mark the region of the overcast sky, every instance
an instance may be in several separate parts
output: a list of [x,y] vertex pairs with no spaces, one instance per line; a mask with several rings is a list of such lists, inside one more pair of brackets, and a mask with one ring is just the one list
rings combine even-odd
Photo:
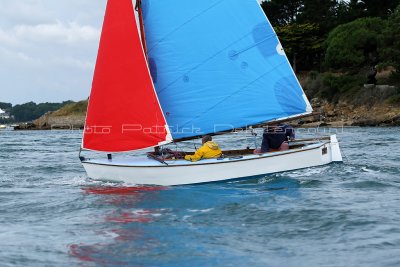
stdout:
[[46,102],[59,102],[67,100],[79,100],[86,99],[89,95],[100,34],[106,4],[106,0],[0,0],[0,102],[9,102],[15,105],[32,101],[37,103]]
[[17,104],[33,101],[38,103],[47,101],[56,102],[72,99],[79,100],[87,98],[89,94],[98,45],[101,27],[105,8],[106,0],[0,0],[0,102],[9,102]]

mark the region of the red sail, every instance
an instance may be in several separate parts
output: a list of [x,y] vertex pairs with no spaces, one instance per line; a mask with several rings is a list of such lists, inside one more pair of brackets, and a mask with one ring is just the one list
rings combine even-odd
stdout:
[[108,0],[93,81],[83,139],[83,148],[92,150],[108,152],[120,152],[140,149],[155,146],[169,140],[170,136],[155,91],[148,68],[139,35],[133,9],[132,0]]

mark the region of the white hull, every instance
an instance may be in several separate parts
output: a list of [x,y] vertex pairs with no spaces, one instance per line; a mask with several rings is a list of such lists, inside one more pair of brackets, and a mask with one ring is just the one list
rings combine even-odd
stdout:
[[129,160],[84,160],[82,163],[89,177],[96,180],[123,182],[131,184],[150,185],[160,185],[165,186],[204,183],[215,182],[259,176],[274,173],[299,169],[323,165],[333,162],[341,162],[342,160],[340,149],[335,134],[329,139],[331,140],[315,142],[297,149],[292,149],[287,151],[267,153],[260,155],[247,155],[240,158],[231,158],[202,160],[194,163],[183,160],[177,160],[168,162],[168,166],[152,159],[144,158],[136,158]]

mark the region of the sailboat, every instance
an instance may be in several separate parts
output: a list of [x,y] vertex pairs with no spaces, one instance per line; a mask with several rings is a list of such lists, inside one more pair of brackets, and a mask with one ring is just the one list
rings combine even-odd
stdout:
[[144,185],[177,185],[207,183],[264,176],[268,174],[318,166],[342,161],[339,144],[335,135],[291,142],[289,150],[257,154],[252,153],[254,148],[223,151],[223,157],[190,162],[178,156],[171,159],[151,153],[143,157],[122,158],[114,157],[113,153],[135,151],[198,138],[208,134],[214,135],[268,124],[311,114],[313,110],[293,71],[275,32],[256,0],[176,0],[170,1],[148,0],[137,0],[135,9],[131,0],[108,0],[93,81],[81,149],[107,153],[107,158],[90,159],[80,156],[81,161],[89,177],[93,179]]

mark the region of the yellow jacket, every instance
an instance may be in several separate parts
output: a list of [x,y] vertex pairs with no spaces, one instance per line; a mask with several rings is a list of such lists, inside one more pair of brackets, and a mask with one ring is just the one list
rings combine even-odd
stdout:
[[222,155],[222,152],[217,143],[210,141],[208,142],[207,142],[201,147],[196,151],[194,155],[186,155],[184,160],[188,160],[193,162],[197,161],[201,159],[217,158]]

